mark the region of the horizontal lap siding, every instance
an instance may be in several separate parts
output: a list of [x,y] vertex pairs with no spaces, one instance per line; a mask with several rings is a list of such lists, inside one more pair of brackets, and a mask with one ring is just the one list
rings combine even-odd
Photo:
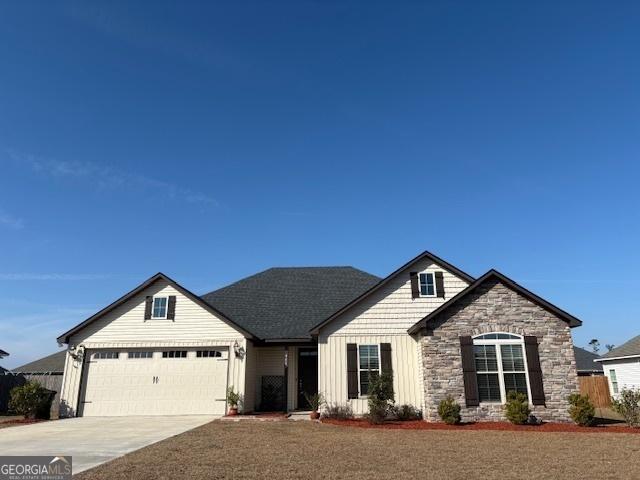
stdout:
[[[406,334],[407,329],[468,286],[465,281],[427,260],[424,260],[405,272],[400,274],[381,289],[350,309],[341,316],[325,327],[327,334],[362,335]],[[424,297],[412,299],[409,271],[424,272],[443,271],[443,276],[446,299],[435,297]]]
[[[245,396],[245,356],[235,357],[234,344],[247,349],[247,341],[241,333],[227,323],[175,289],[165,281],[157,281],[140,293],[75,334],[70,339],[69,345],[82,345],[89,349],[99,349],[110,348],[124,351],[134,348],[169,348],[174,347],[193,348],[211,346],[226,346],[229,350],[228,385],[232,385],[241,395]],[[74,416],[76,412],[81,378],[82,363],[67,356],[61,398],[61,416]],[[175,320],[144,320],[145,297],[156,295],[165,296],[176,295]]]
[[[244,337],[241,333],[187,297],[183,295],[166,282],[158,281],[142,292],[71,337],[70,344],[77,344],[81,342],[140,341],[149,340],[153,341],[172,340],[233,339]],[[158,319],[144,320],[145,298],[149,295],[169,296],[176,295],[176,309],[175,320]]]
[[395,399],[397,404],[410,404],[421,409],[422,403],[422,393],[418,367],[418,345],[415,339],[406,334],[379,336],[375,335],[359,336],[332,336],[328,338],[321,338],[318,345],[320,362],[319,371],[319,391],[323,393],[328,403],[347,404],[351,405],[355,414],[360,415],[368,412],[367,399],[359,399],[347,400],[347,380],[346,351],[348,343],[365,344],[369,345],[385,343],[391,343]]
[[611,386],[610,370],[615,370],[618,384],[618,391],[621,392],[623,388],[634,389],[640,389],[640,358],[632,358],[630,359],[602,362],[604,372],[608,379],[611,395],[617,398],[619,394],[614,394],[612,384]]

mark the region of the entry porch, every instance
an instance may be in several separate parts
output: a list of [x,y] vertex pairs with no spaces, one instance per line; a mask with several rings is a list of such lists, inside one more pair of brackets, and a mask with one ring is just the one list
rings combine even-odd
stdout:
[[318,392],[318,352],[317,345],[313,344],[248,346],[246,357],[246,378],[243,413],[306,410],[310,409],[304,393],[310,395]]

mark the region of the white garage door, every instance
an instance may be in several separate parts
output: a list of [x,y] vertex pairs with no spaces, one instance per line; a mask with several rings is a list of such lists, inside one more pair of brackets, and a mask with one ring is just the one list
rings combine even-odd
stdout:
[[176,349],[167,350],[89,350],[84,368],[80,413],[84,416],[165,415],[210,414],[225,414],[225,396],[227,384],[228,354],[226,349]]

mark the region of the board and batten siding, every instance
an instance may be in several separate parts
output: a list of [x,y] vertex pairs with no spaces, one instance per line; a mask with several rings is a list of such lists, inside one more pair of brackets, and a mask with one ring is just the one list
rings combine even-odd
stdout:
[[[621,359],[602,362],[604,372],[609,382],[609,387],[611,395],[615,398],[619,398],[619,394],[624,388],[631,389],[640,389],[640,357],[635,358]],[[610,372],[610,371],[615,369],[618,386],[618,394],[614,393]]]
[[[368,407],[366,398],[348,400],[347,383],[346,346],[350,342],[361,345],[391,343],[395,399],[397,404],[410,404],[424,410],[422,364],[418,338],[408,335],[407,330],[420,320],[468,286],[466,281],[427,259],[423,259],[399,274],[383,287],[352,307],[321,329],[318,339],[319,361],[319,388],[328,403],[343,404],[350,404],[355,414],[360,415],[367,413]],[[443,271],[445,298],[435,297],[412,298],[410,272],[425,273]]]
[[[260,408],[261,396],[262,376],[284,376],[285,372],[285,359],[286,347],[280,346],[275,347],[255,347],[256,366],[254,373],[253,379],[255,387],[255,401],[254,408]],[[296,408],[297,398],[297,351],[296,347],[288,347],[288,367],[287,371],[288,375],[287,382],[287,409],[292,410]]]
[[333,336],[319,341],[318,350],[320,363],[319,370],[319,391],[323,393],[327,403],[343,405],[349,403],[355,415],[362,415],[368,412],[367,398],[361,398],[348,400],[347,381],[347,366],[346,351],[348,342],[360,345],[377,345],[383,343],[391,343],[391,353],[395,398],[397,405],[408,404],[421,408],[422,402],[422,383],[419,376],[417,351],[418,343],[413,337],[406,335],[370,336]]
[[[247,341],[243,334],[189,298],[183,295],[164,280],[158,280],[143,291],[73,335],[69,340],[69,346],[83,346],[87,352],[98,349],[116,349],[123,352],[129,349],[147,349],[192,348],[212,346],[225,347],[229,349],[228,385],[233,385],[241,395],[245,394],[245,357],[237,357],[234,353],[234,343],[247,351]],[[76,415],[78,406],[83,363],[67,354],[61,396],[60,415],[67,417]],[[176,305],[175,320],[158,319],[144,320],[145,299],[147,295],[156,296],[176,295]]]

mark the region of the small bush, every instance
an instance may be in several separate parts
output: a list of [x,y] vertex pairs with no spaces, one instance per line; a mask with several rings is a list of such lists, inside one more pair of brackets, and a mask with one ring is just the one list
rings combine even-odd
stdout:
[[233,386],[229,386],[227,390],[227,401],[230,407],[233,408],[237,408],[240,401],[240,395],[237,391],[236,393]]
[[569,395],[568,400],[570,404],[569,413],[572,419],[577,425],[584,426],[590,426],[593,424],[595,416],[595,409],[590,400],[588,395],[582,395],[578,393]]
[[374,424],[382,424],[393,411],[394,398],[393,383],[392,376],[388,373],[383,373],[379,375],[371,374],[369,376],[368,400],[369,412],[367,416],[368,420]]
[[305,392],[304,396],[310,407],[314,412],[318,412],[319,410],[325,402],[323,394],[320,392],[311,395]]
[[422,419],[422,412],[418,409],[412,405],[404,404],[398,406],[394,408],[394,412],[398,420],[403,421],[407,421],[418,420]]
[[527,423],[530,412],[527,396],[523,393],[512,391],[507,392],[507,401],[504,407],[505,409],[505,416],[512,424],[522,425]]
[[326,405],[322,415],[323,418],[342,420],[353,419],[353,412],[351,407],[348,403],[343,405],[335,403],[326,404]]
[[612,399],[612,405],[613,409],[624,418],[625,422],[631,427],[640,427],[640,389],[629,389],[625,388],[620,392],[619,399]]
[[450,425],[457,424],[461,423],[461,417],[460,415],[461,407],[449,394],[445,399],[441,400],[438,406],[438,413],[443,422]]
[[51,406],[55,392],[42,387],[38,382],[29,381],[23,385],[13,388],[10,393],[9,409],[17,414],[31,419],[36,418],[49,419]]

